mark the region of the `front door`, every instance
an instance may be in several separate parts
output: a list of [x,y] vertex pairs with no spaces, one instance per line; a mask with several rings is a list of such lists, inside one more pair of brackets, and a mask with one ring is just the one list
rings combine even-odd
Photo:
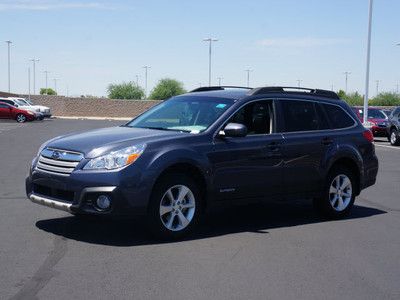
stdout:
[[246,125],[248,132],[247,136],[243,137],[215,137],[213,152],[209,154],[209,158],[212,164],[214,195],[217,200],[246,199],[265,197],[281,194],[282,184],[282,158],[281,147],[283,139],[281,134],[275,133],[274,124],[274,109],[272,100],[263,100],[249,103],[243,107],[229,119],[228,123],[240,123]]
[[10,118],[11,111],[9,106],[5,104],[1,104],[0,102],[0,118],[4,119],[5,118]]

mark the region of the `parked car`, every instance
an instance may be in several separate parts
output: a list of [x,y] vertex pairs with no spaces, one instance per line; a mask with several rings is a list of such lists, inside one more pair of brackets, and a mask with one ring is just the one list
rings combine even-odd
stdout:
[[0,101],[0,119],[13,119],[20,123],[23,123],[27,121],[33,121],[35,118],[35,113],[31,111],[21,109],[17,108],[14,106],[7,103],[3,102]]
[[50,108],[45,106],[39,105],[35,105],[29,100],[24,98],[16,97],[10,97],[7,99],[10,99],[15,100],[18,105],[26,107],[31,107],[33,110],[34,108],[36,112],[40,112],[45,118],[50,118],[51,116],[51,112]]
[[392,146],[399,146],[400,144],[400,107],[396,107],[391,113],[388,119],[387,132],[388,139]]
[[378,160],[376,155],[371,131],[363,127],[349,106],[333,92],[324,90],[275,87],[263,87],[254,89],[217,87],[206,87],[164,101],[122,126],[94,130],[57,137],[44,143],[33,160],[26,182],[27,197],[35,203],[66,211],[76,215],[98,215],[102,216],[145,215],[152,230],[162,238],[180,238],[194,229],[205,211],[222,203],[237,203],[274,200],[282,201],[307,198],[313,198],[315,206],[322,214],[331,218],[341,218],[349,213],[356,197],[364,189],[375,183],[378,170]]
[[[368,126],[372,132],[374,136],[381,136],[385,137],[387,136],[387,132],[386,128],[388,123],[387,118],[387,117],[380,109],[372,107],[368,107],[368,120],[369,126]],[[353,107],[353,110],[361,122],[363,122],[363,107],[359,107],[355,106],[357,107]]]
[[0,98],[0,101],[6,103],[15,107],[26,111],[30,111],[34,114],[35,120],[43,120],[44,116],[39,112],[39,108],[37,108],[27,105],[22,105],[18,103],[15,99],[5,98]]

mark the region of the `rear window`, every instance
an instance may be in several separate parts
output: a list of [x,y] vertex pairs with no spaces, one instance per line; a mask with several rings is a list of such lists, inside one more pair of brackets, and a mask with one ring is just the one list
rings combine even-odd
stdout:
[[334,129],[346,128],[349,127],[353,126],[355,122],[354,121],[341,107],[334,105],[326,104],[322,104],[325,110],[331,125]]
[[314,102],[308,101],[299,101],[281,100],[282,105],[285,123],[285,131],[287,132],[308,131],[319,130],[319,124]]

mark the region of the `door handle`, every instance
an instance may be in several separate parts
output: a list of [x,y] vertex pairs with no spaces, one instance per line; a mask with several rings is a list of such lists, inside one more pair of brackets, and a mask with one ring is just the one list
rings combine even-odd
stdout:
[[326,137],[322,139],[321,142],[323,145],[331,145],[333,143],[333,139],[329,138],[330,137]]
[[266,156],[269,157],[280,157],[282,156],[281,151],[281,144],[283,143],[277,142],[270,142],[266,147],[267,151]]

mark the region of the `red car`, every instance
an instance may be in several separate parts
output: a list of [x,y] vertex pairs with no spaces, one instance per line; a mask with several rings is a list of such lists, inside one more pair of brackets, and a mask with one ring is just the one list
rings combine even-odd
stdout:
[[[386,128],[388,123],[387,117],[380,109],[372,107],[368,107],[368,122],[369,122],[371,126],[370,130],[371,130],[374,136],[378,136],[385,137],[387,136],[387,132]],[[353,110],[362,123],[363,121],[363,107],[352,107]]]
[[25,110],[20,109],[6,103],[2,102],[0,102],[0,119],[13,119],[20,123],[22,123],[26,121],[31,121],[35,120],[35,115],[33,112]]

